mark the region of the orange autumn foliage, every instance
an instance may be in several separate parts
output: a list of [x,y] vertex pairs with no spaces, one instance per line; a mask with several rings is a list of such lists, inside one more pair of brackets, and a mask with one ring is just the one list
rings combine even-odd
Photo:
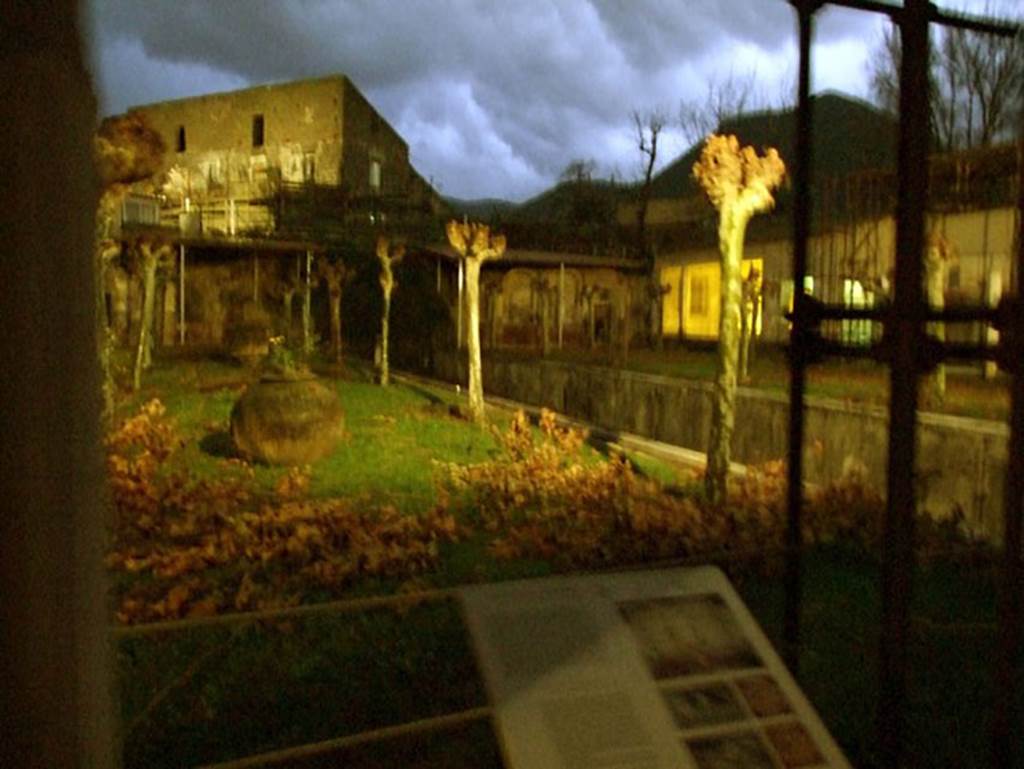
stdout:
[[440,509],[414,516],[389,508],[355,507],[346,500],[309,500],[309,470],[294,468],[281,477],[271,494],[257,489],[251,467],[234,459],[224,463],[224,474],[215,480],[197,479],[182,471],[172,472],[168,460],[182,443],[159,401],[151,401],[107,439],[109,480],[116,514],[112,545],[106,563],[113,573],[145,576],[120,581],[128,585],[119,596],[118,619],[125,624],[297,603],[311,587],[337,592],[358,577],[393,577],[404,579],[435,566],[440,543],[459,536],[454,517]]

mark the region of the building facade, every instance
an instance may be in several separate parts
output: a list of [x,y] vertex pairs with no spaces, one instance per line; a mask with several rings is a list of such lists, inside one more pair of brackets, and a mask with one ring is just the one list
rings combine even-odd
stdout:
[[[1017,283],[1013,268],[1020,225],[1016,203],[1021,162],[1014,147],[1010,146],[932,158],[926,230],[929,249],[942,248],[943,293],[945,305],[994,304]],[[807,291],[825,302],[865,308],[888,299],[896,256],[895,183],[893,172],[867,171],[841,178],[821,180],[813,192],[815,213],[808,243]],[[663,333],[670,338],[708,340],[717,338],[721,289],[715,213],[709,202],[699,197],[658,201],[653,205],[652,240],[658,241],[660,229],[673,230],[672,246],[658,252],[659,281],[666,289],[662,305]],[[792,274],[791,208],[754,217],[745,240],[743,275],[754,267],[763,279],[756,330],[769,342],[787,341],[790,327],[784,315],[791,309],[794,290]],[[854,343],[868,343],[880,333],[880,326],[867,321],[834,321],[823,330],[831,337]],[[949,337],[961,341],[975,340],[985,332],[977,324],[946,328]]]
[[[171,221],[184,214],[188,229],[225,234],[282,232],[290,229],[309,230],[311,220],[339,222],[355,212],[365,213],[439,206],[437,195],[410,164],[408,146],[345,75],[335,76],[269,85],[133,107],[128,111],[142,114],[164,139],[165,147],[162,217]],[[127,222],[133,212],[123,211]]]

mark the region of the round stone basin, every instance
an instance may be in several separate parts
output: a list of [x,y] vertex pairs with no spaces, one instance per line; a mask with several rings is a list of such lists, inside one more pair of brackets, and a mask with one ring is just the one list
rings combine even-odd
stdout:
[[248,459],[274,465],[299,465],[311,463],[327,455],[334,449],[344,432],[344,414],[336,392],[311,374],[267,374],[245,391],[233,407],[231,415],[231,435],[238,453]]

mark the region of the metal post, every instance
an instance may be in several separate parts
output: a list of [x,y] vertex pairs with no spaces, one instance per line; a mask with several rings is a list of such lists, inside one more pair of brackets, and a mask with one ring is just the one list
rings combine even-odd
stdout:
[[306,254],[305,285],[304,288],[302,317],[303,329],[303,348],[304,354],[308,356],[312,351],[311,324],[311,284],[312,252],[307,249]]
[[559,267],[559,282],[558,305],[558,348],[562,350],[563,344],[563,337],[564,319],[565,311],[564,307],[565,301],[564,297],[565,279],[565,267],[564,262],[560,262]]
[[906,711],[906,674],[912,575],[914,566],[915,469],[919,371],[918,358],[923,333],[922,266],[928,174],[922,170],[928,167],[929,86],[928,71],[929,54],[928,27],[930,4],[925,0],[907,0],[898,19],[903,52],[900,69],[900,117],[899,122],[894,301],[885,324],[885,341],[890,360],[890,389],[887,500],[882,558],[882,634],[880,646],[880,698],[877,716],[881,752],[890,766],[903,766]]
[[186,334],[185,309],[185,281],[186,259],[186,248],[183,243],[179,245],[179,295],[178,299],[179,319],[178,323],[179,337],[179,344],[183,346],[185,344]]
[[785,662],[795,676],[799,672],[799,654],[800,611],[802,599],[802,481],[806,347],[807,328],[805,282],[809,233],[812,115],[809,92],[810,76],[810,50],[814,14],[820,4],[812,0],[792,0],[798,14],[800,59],[799,64],[796,157],[794,172],[793,272],[794,278],[794,310],[790,346],[790,399],[788,445],[787,522],[785,568],[785,600],[783,624],[783,654]]
[[1011,429],[1008,447],[1008,469],[1005,489],[1003,547],[1003,560],[998,609],[998,637],[995,670],[995,701],[992,725],[992,745],[991,766],[996,767],[1018,766],[1021,752],[1019,728],[1021,717],[1017,688],[1017,664],[1020,653],[1022,614],[1021,586],[1024,581],[1024,564],[1022,560],[1022,520],[1024,504],[1024,370],[1021,363],[1024,350],[1024,305],[1021,289],[1021,278],[1024,274],[1024,162],[1024,133],[1019,140],[1018,165],[1018,195],[1016,283],[1009,328],[1003,328],[1003,343],[1015,365],[1011,387]]

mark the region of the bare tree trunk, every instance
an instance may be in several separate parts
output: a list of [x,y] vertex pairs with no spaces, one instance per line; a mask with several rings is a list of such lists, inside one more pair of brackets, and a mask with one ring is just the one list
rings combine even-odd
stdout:
[[[924,263],[926,300],[932,309],[940,310],[944,309],[944,292],[946,273],[946,265],[941,251],[934,247],[929,247]],[[944,364],[939,363],[929,378],[929,394],[936,403],[940,403],[944,400],[946,391],[946,373]],[[940,322],[928,324],[930,332],[939,340],[945,341],[945,324]]]
[[712,414],[705,483],[707,497],[712,504],[722,504],[726,498],[727,481],[731,457],[731,439],[735,422],[735,406],[740,336],[740,324],[742,292],[741,260],[746,219],[723,207],[719,234],[722,257],[721,296],[721,310],[719,326],[718,365],[712,400]]
[[738,382],[745,382],[748,378],[749,353],[750,339],[750,321],[746,305],[743,304],[741,314],[741,326],[738,369]]
[[662,309],[661,304],[662,294],[658,285],[652,284],[651,289],[653,289],[648,308],[649,320],[648,319],[649,326],[652,331],[653,343],[653,348],[658,352],[663,351],[663,339],[661,317],[661,313]]
[[111,325],[107,315],[105,281],[108,259],[118,250],[109,244],[100,243],[94,248],[95,290],[96,333],[97,349],[101,372],[102,406],[101,419],[103,423],[108,423],[113,414],[115,389],[111,359],[113,344]]
[[284,323],[285,338],[291,343],[292,340],[293,299],[295,294],[295,288],[289,288],[284,290],[283,295]]
[[341,317],[341,303],[342,297],[340,289],[336,290],[332,287],[329,291],[330,317],[331,342],[334,355],[335,363],[341,366],[342,362],[342,340]]
[[468,309],[468,319],[467,338],[469,379],[468,384],[469,409],[474,421],[482,424],[485,420],[485,414],[479,329],[479,279],[481,263],[480,258],[466,257],[465,284]]
[[381,344],[380,384],[386,387],[389,383],[389,320],[391,297],[391,291],[390,287],[384,287],[382,323]]
[[147,353],[153,320],[157,259],[155,254],[150,246],[143,244],[140,248],[140,256],[142,261],[143,279],[143,292],[142,315],[139,325],[138,341],[133,374],[133,388],[136,392],[140,389],[142,371],[146,363]]
[[624,367],[627,364],[632,333],[632,315],[631,298],[628,286],[623,289],[621,300],[621,319],[619,333],[619,364]]
[[303,353],[308,358],[312,352],[312,320],[311,315],[312,253],[307,250],[306,257],[305,281],[303,289],[302,323],[303,329]]
[[595,301],[595,297],[591,296],[588,302],[588,332],[589,348],[592,352],[596,347],[596,326],[595,309],[594,305]]

